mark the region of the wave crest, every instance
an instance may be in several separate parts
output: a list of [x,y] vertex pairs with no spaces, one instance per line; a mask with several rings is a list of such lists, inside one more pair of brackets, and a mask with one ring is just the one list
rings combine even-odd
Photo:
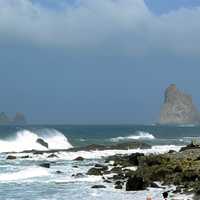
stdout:
[[151,140],[155,139],[155,136],[147,132],[139,131],[137,131],[135,135],[131,135],[123,137],[118,137],[109,139],[113,142],[118,142],[122,140]]
[[37,139],[40,138],[44,139],[48,144],[49,145],[49,149],[67,149],[73,147],[69,142],[67,138],[60,132],[54,129],[45,129],[37,132],[33,132],[29,130],[22,130],[17,132],[14,137],[11,138],[6,140],[0,140],[0,152],[18,152],[26,150],[33,150],[31,149],[38,150],[46,150],[48,149],[36,142]]

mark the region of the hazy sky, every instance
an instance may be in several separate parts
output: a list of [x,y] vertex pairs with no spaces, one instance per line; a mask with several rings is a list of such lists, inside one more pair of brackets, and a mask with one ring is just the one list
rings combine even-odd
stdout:
[[171,83],[176,83],[178,87],[192,94],[196,104],[200,109],[200,0],[172,0],[168,1],[158,0],[47,0],[0,0],[0,110],[4,111],[11,115],[17,111],[25,112],[29,122],[38,123],[148,123],[155,122],[159,115],[159,110],[163,100],[164,89]]

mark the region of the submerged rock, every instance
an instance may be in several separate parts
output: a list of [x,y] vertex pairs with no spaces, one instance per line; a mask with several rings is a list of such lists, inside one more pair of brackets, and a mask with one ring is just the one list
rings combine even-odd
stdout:
[[49,146],[47,142],[45,142],[42,138],[38,138],[36,141],[36,142],[45,147],[48,148],[48,146]]
[[17,159],[17,157],[12,155],[8,155],[6,159],[9,160],[13,160]]
[[200,114],[194,104],[191,96],[182,92],[178,90],[175,84],[171,84],[166,90],[165,92],[165,96],[164,103],[161,110],[159,124],[200,124]]
[[48,158],[57,158],[59,157],[55,154],[51,154],[46,157]]
[[50,168],[50,163],[43,163],[39,165],[40,167],[49,168]]
[[85,159],[82,157],[78,157],[73,160],[75,161],[83,161]]
[[97,189],[102,189],[107,187],[103,185],[95,185],[90,188]]

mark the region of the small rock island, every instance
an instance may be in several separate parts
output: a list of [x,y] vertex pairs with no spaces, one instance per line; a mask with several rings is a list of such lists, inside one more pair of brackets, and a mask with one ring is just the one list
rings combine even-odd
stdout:
[[159,124],[164,125],[171,125],[175,124],[179,125],[188,124],[200,124],[200,114],[196,107],[193,103],[192,96],[189,95],[184,93],[178,89],[177,88],[175,84],[172,84],[166,89],[165,94],[164,103],[161,109],[160,115]]
[[13,118],[10,118],[5,112],[1,112],[0,115],[0,125],[23,125],[27,124],[27,122],[26,118],[24,114],[20,112],[17,112]]

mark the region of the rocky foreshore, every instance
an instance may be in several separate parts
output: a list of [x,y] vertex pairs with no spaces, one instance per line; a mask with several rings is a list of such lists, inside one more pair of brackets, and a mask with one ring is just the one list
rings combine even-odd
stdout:
[[129,155],[117,155],[109,157],[105,160],[105,165],[99,166],[95,166],[89,170],[87,174],[91,175],[102,176],[105,182],[113,184],[116,189],[124,189],[127,191],[135,191],[144,190],[149,187],[153,187],[157,188],[172,185],[176,186],[176,190],[171,192],[176,193],[195,194],[195,196],[198,200],[200,193],[200,146],[198,145],[191,144],[186,147],[182,148],[180,152],[171,151],[167,153],[158,155],[150,154],[152,155],[145,155],[140,153],[136,153]]
[[[101,176],[102,180],[105,184],[99,185],[94,185],[93,188],[104,188],[106,184],[107,184],[111,184],[115,189],[119,189],[127,191],[138,191],[147,189],[148,187],[159,188],[163,188],[172,185],[176,186],[176,190],[172,191],[174,193],[195,194],[198,200],[200,193],[200,145],[193,143],[183,148],[178,152],[173,151],[163,154],[153,154],[145,155],[142,153],[136,153],[124,155],[116,155],[105,158],[98,163],[97,163],[85,173],[74,174],[73,177],[89,175],[97,176]],[[34,150],[28,151],[23,151],[23,153],[30,153],[37,154],[50,153],[47,158],[57,158],[56,153],[62,151],[68,152],[85,151],[102,150],[119,149],[126,150],[130,148],[142,148],[144,149],[152,147],[147,144],[139,142],[133,142],[131,143],[125,143],[109,145],[91,145],[84,147],[74,148],[67,150],[58,150],[38,151]],[[27,156],[18,157],[8,154],[7,159],[13,160],[19,158],[31,158]],[[77,168],[78,166],[77,162],[85,161],[83,157],[77,157],[75,160]],[[50,167],[51,164],[45,163],[44,167]]]

